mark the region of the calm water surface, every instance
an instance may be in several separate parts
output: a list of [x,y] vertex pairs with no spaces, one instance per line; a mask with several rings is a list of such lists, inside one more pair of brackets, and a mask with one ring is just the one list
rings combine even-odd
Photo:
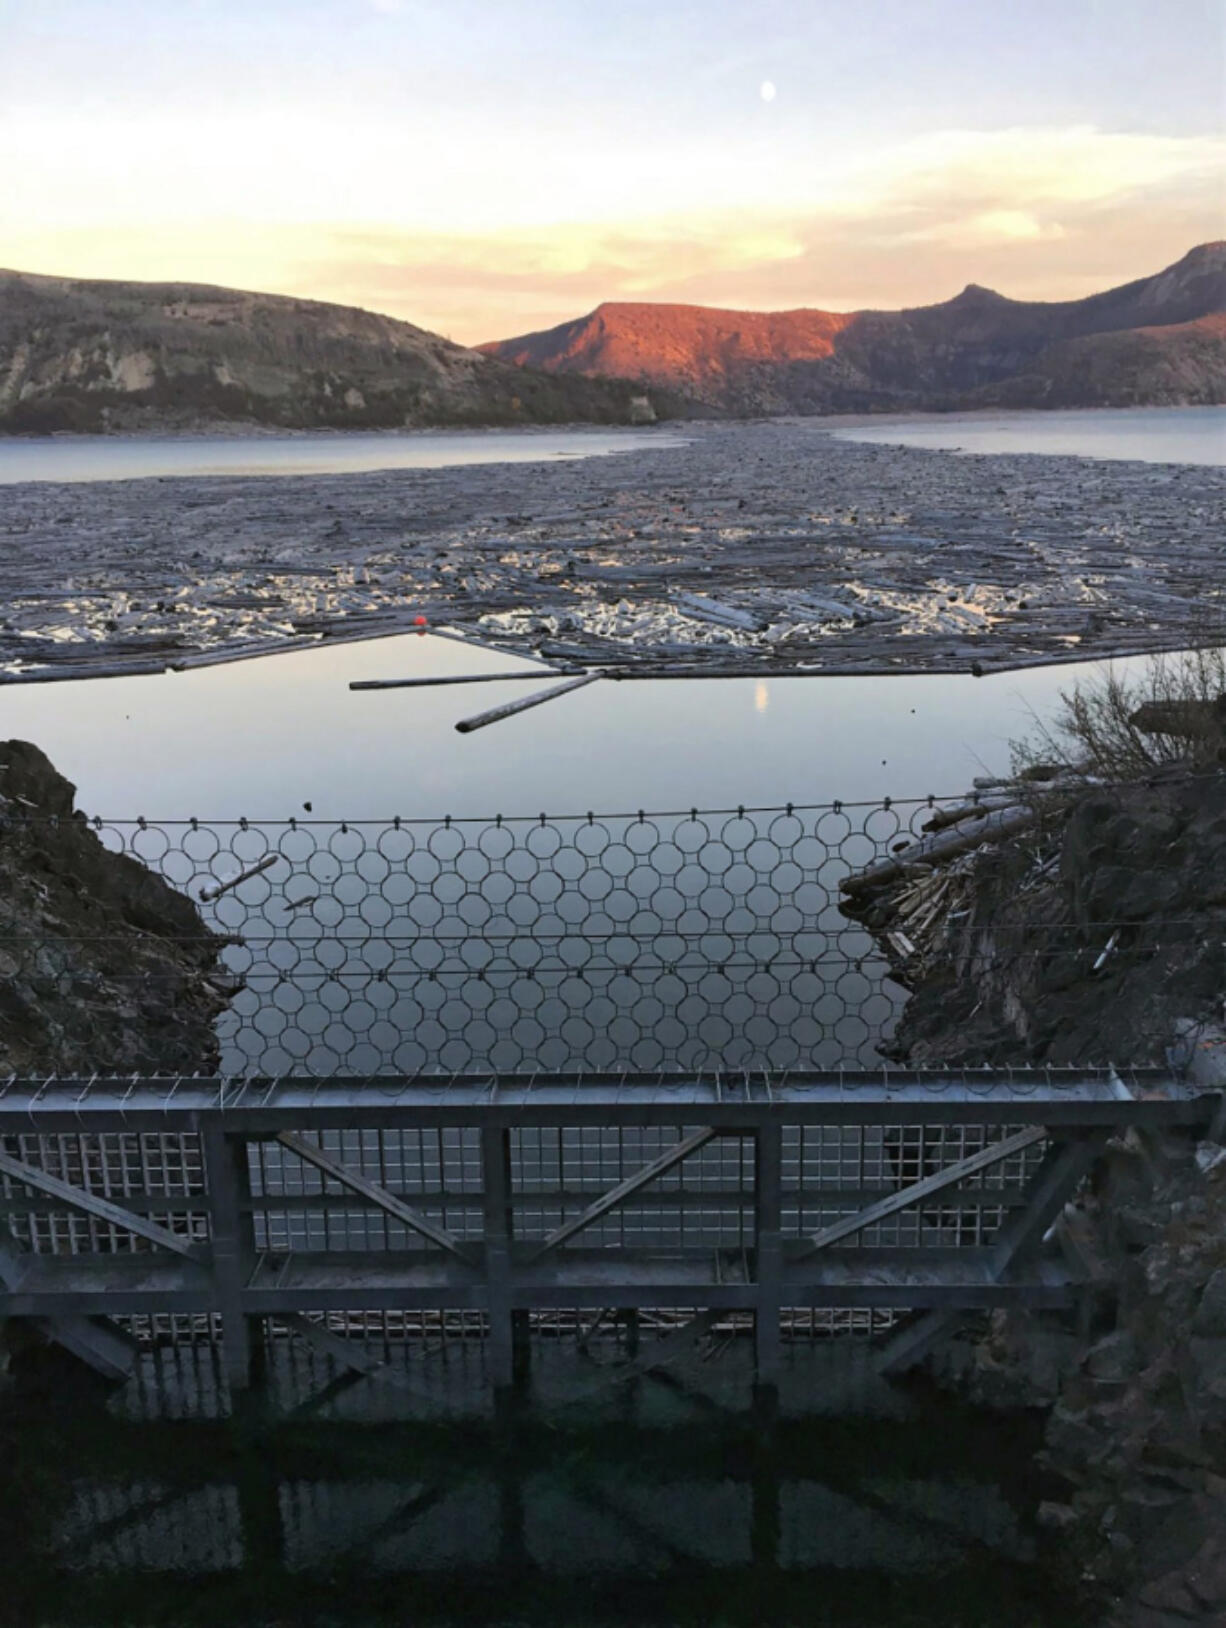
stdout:
[[1226,465],[1226,406],[951,414],[869,421],[836,429],[836,435],[853,440],[982,454],[1028,453],[1167,463]]
[[[607,812],[900,798],[961,792],[975,775],[1008,768],[1010,742],[1052,709],[1060,691],[1100,668],[1090,663],[973,678],[960,675],[602,682],[470,735],[457,734],[456,721],[533,691],[527,682],[351,693],[349,680],[516,670],[527,663],[429,636],[407,635],[178,673],[0,688],[0,737],[35,740],[78,788],[79,807],[107,817],[286,818],[310,802],[316,818]],[[1115,664],[1124,673],[1144,665],[1134,660]]]
[[283,476],[355,473],[379,470],[585,458],[682,443],[684,438],[662,430],[566,429],[556,430],[508,431],[339,433],[313,432],[296,435],[170,436],[102,436],[0,437],[0,485],[27,481],[72,482],[184,476]]

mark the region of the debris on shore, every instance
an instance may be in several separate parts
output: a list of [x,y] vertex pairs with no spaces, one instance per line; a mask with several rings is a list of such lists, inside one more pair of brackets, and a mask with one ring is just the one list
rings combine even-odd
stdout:
[[1226,994],[1226,774],[1189,770],[1173,764],[1141,784],[1105,785],[1089,775],[1063,771],[1048,778],[981,784],[962,805],[935,809],[925,836],[874,867],[844,880],[842,910],[869,928],[890,958],[891,976],[911,993],[888,1051],[915,1066],[930,1064],[1162,1064],[1174,1017],[1209,1009]]

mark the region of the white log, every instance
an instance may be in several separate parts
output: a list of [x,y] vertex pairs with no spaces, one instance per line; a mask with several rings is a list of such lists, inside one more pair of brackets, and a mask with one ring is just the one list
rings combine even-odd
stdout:
[[919,863],[938,865],[987,842],[1009,836],[1031,824],[1036,817],[1034,809],[1026,805],[1016,804],[991,812],[982,820],[960,825],[921,839],[895,855],[843,880],[839,886],[843,892],[855,894],[886,885],[912,873],[911,867]]
[[599,673],[579,675],[565,683],[537,693],[522,700],[508,703],[459,722],[454,726],[459,733],[468,733],[515,715],[594,682],[605,675]]
[[213,887],[201,887],[199,895],[202,901],[211,901],[238,886],[243,882],[267,870],[281,858],[281,854],[270,854],[234,877]]

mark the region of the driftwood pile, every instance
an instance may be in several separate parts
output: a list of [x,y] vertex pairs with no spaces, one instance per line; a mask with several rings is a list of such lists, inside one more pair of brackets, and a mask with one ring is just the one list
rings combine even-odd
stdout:
[[552,462],[542,441],[540,461],[349,473],[8,484],[0,508],[0,683],[162,671],[443,626],[487,647],[625,678],[936,672],[972,673],[1169,649],[1226,640],[1221,538],[1226,522],[1226,471],[1030,455],[973,457],[837,441],[812,421],[694,425],[632,438],[618,456]]
[[975,862],[984,850],[1031,830],[1035,834],[1034,863],[1030,874],[1037,886],[1055,863],[1055,846],[1042,835],[1049,816],[1069,797],[1096,783],[1083,769],[1063,766],[1037,766],[1012,779],[976,778],[972,789],[958,802],[934,808],[915,841],[898,843],[891,855],[841,880],[841,913],[866,925],[886,951],[894,980],[911,989],[949,949],[950,936],[972,912]]
[[[1020,886],[1040,885],[1057,862],[1056,813],[1078,794],[1099,783],[1087,764],[1034,765],[1013,779],[977,778],[967,797],[952,805],[935,808],[915,841],[898,843],[891,854],[840,882],[842,913],[863,923],[879,940],[889,959],[893,978],[911,989],[951,947],[951,936],[971,915],[974,891],[973,870],[981,851],[1031,830],[1034,863]],[[1192,771],[1210,748],[1226,762],[1226,694],[1211,700],[1179,699],[1146,702],[1131,714],[1127,722],[1140,732],[1191,743],[1186,765]],[[1100,962],[1113,952],[1118,934],[1105,944]]]

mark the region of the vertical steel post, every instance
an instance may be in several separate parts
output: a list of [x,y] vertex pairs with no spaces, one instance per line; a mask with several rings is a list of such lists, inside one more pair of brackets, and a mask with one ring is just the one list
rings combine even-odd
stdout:
[[515,1378],[515,1348],[511,1302],[511,1267],[512,1215],[510,1201],[510,1132],[496,1121],[481,1125],[481,1149],[483,1188],[484,1252],[489,1364],[495,1395],[511,1387]]
[[247,1319],[243,1311],[242,1296],[248,1264],[243,1244],[243,1219],[241,1201],[246,1182],[246,1141],[240,1137],[231,1139],[220,1125],[208,1125],[200,1131],[209,1207],[215,1301],[222,1318],[222,1362],[231,1391],[245,1390],[252,1379],[252,1343]]
[[624,1309],[620,1314],[624,1329],[625,1352],[627,1359],[632,1361],[638,1358],[640,1343],[640,1319],[638,1306]]
[[755,1307],[755,1374],[758,1387],[774,1387],[778,1384],[780,1361],[780,1327],[782,1284],[782,1201],[781,1182],[782,1140],[781,1125],[772,1118],[759,1125],[754,1132],[755,1164],[755,1250],[757,1293]]

